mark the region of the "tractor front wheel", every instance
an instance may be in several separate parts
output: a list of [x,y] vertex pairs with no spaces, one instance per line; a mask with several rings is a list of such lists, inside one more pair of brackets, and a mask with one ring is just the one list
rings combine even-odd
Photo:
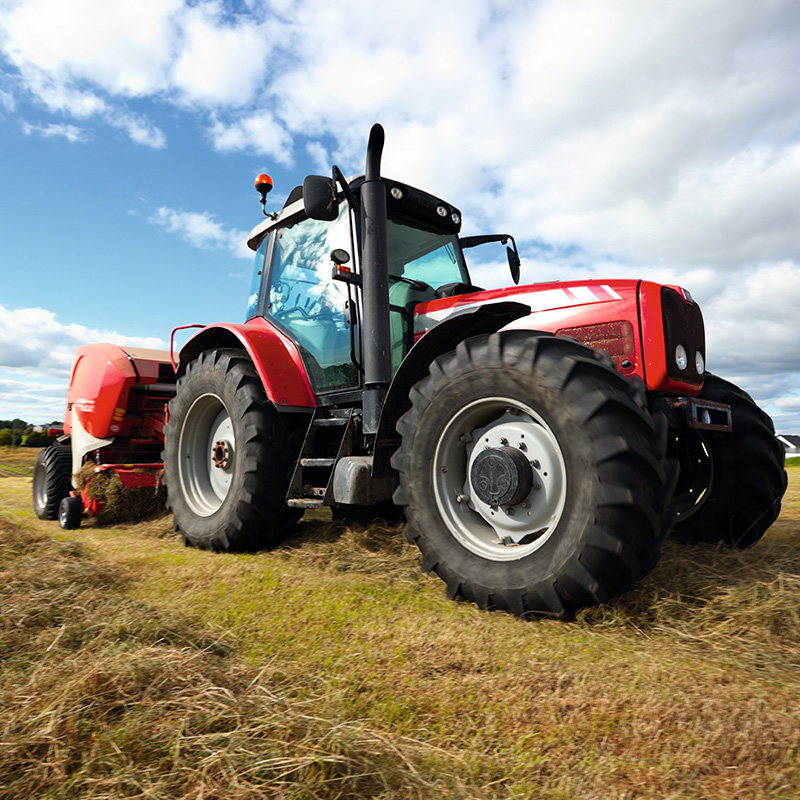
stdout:
[[51,520],[56,519],[59,514],[59,504],[64,497],[68,496],[73,487],[71,483],[72,461],[71,448],[60,444],[55,444],[44,448],[37,455],[34,465],[32,487],[34,511],[40,519]]
[[688,463],[682,458],[681,471],[701,475],[694,494],[698,499],[692,507],[679,511],[671,536],[685,542],[722,543],[732,547],[745,548],[755,544],[778,517],[787,483],[783,449],[776,437],[770,417],[758,407],[750,396],[737,386],[714,375],[707,373],[700,398],[731,405],[732,430],[728,432],[703,431],[702,435],[691,431],[686,435],[696,437],[696,454]]
[[400,474],[395,502],[406,507],[406,537],[418,545],[423,555],[422,569],[435,571],[447,585],[448,595],[523,615],[543,613],[567,619],[580,607],[604,602],[632,586],[658,559],[664,508],[668,494],[662,439],[652,418],[643,408],[643,391],[599,360],[589,348],[567,340],[517,330],[470,338],[432,364],[429,375],[412,389],[411,408],[397,423],[402,445],[391,461]]
[[295,457],[299,449],[298,428],[281,419],[266,397],[255,368],[242,351],[219,349],[205,352],[187,366],[186,373],[179,379],[175,398],[170,402],[164,455],[167,504],[187,545],[219,551],[255,550],[275,544],[282,539],[302,515],[302,510],[286,507],[285,497]]

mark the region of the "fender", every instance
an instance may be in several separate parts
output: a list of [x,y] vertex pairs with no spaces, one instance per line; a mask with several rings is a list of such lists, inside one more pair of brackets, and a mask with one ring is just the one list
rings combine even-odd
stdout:
[[315,408],[317,404],[297,348],[292,341],[263,318],[256,317],[243,324],[219,323],[205,327],[188,341],[181,350],[177,374],[179,378],[183,375],[189,362],[206,350],[222,348],[245,349],[257,371],[268,399],[278,408]]
[[391,473],[389,462],[391,455],[400,443],[395,427],[398,419],[411,407],[410,392],[413,386],[427,375],[430,365],[435,358],[453,349],[462,341],[472,336],[495,332],[517,319],[530,314],[530,306],[515,302],[500,302],[477,307],[475,311],[454,315],[438,324],[416,342],[402,361],[390,385],[382,410],[375,442],[372,478],[388,477]]

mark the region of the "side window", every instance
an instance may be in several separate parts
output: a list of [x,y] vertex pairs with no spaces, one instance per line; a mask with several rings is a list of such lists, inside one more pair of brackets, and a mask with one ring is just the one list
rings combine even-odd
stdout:
[[288,332],[298,344],[315,390],[319,392],[358,386],[358,374],[351,357],[348,297],[346,285],[332,280],[330,252],[338,247],[353,254],[348,209],[343,202],[339,218],[333,222],[306,219],[277,231],[271,269],[266,314]]
[[258,303],[265,265],[265,258],[269,236],[264,236],[256,252],[250,290],[248,297],[245,321],[246,321],[256,316],[258,312]]

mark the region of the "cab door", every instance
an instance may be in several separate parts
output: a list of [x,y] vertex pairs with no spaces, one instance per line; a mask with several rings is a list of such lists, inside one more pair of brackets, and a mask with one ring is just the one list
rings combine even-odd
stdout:
[[358,388],[361,376],[354,361],[358,347],[358,332],[350,329],[357,317],[354,311],[355,295],[344,283],[333,280],[331,253],[335,248],[354,254],[349,208],[342,202],[338,218],[331,222],[301,218],[272,232],[273,241],[266,254],[272,253],[262,314],[287,333],[297,343],[315,394]]

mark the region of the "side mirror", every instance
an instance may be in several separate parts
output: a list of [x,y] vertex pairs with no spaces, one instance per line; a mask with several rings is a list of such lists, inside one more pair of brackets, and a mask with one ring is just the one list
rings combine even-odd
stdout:
[[324,221],[333,221],[338,218],[339,208],[339,201],[335,192],[333,182],[330,178],[312,175],[305,178],[303,185],[303,192],[304,210],[309,218]]
[[521,265],[520,258],[516,250],[508,246],[507,248],[507,256],[512,278],[515,285],[518,285],[520,280],[520,267]]

